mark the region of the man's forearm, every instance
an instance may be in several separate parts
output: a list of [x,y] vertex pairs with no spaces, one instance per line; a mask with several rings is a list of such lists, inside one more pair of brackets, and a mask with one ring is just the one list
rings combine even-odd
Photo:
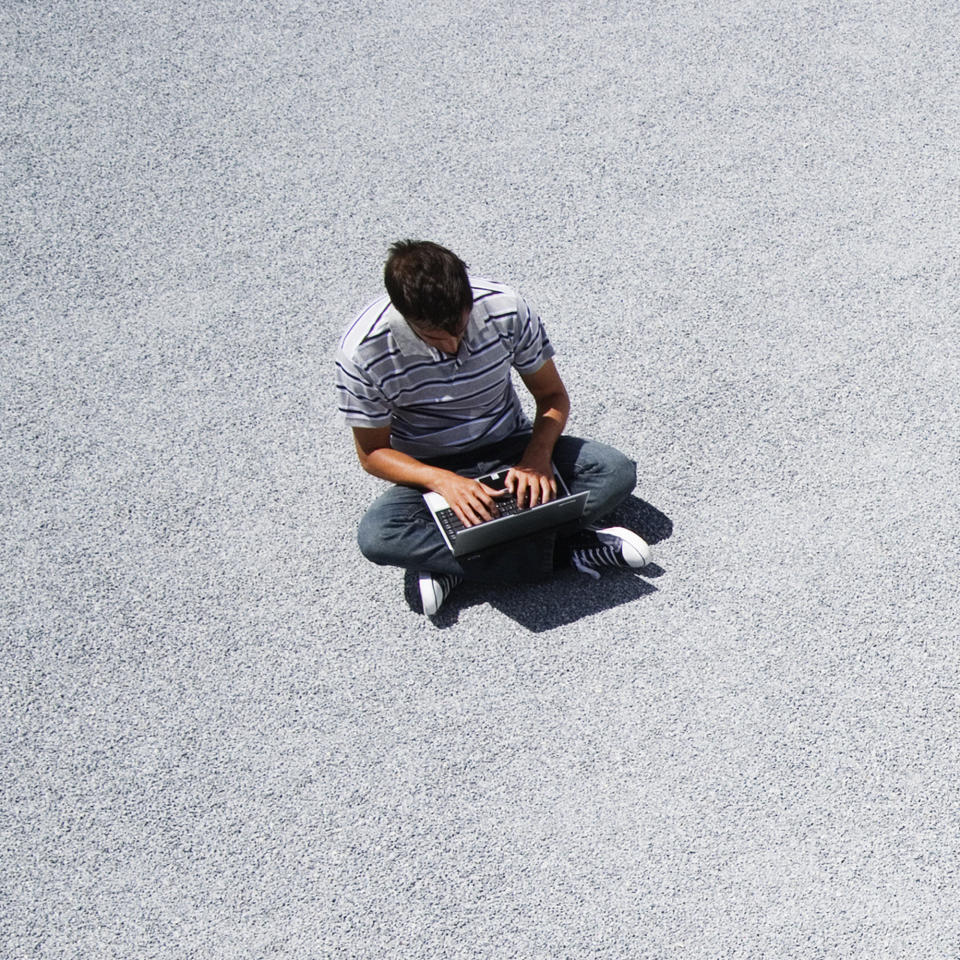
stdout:
[[372,451],[361,458],[362,465],[367,472],[392,483],[432,490],[436,489],[438,479],[445,471],[422,462],[407,454],[389,447],[384,447]]
[[496,516],[495,498],[500,495],[499,491],[487,487],[478,480],[468,478],[438,467],[433,467],[390,447],[381,447],[366,451],[358,446],[363,467],[370,473],[382,479],[398,484],[434,491],[442,496],[466,526],[491,519]]
[[524,454],[524,461],[537,460],[551,460],[554,447],[564,430],[569,412],[569,401],[565,394],[538,405],[538,410],[535,418],[531,437]]

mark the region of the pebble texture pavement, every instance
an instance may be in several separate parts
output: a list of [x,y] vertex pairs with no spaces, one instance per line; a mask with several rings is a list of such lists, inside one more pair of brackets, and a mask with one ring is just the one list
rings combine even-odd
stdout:
[[[0,955],[36,958],[956,958],[960,953],[960,667],[960,410],[960,49],[960,7],[940,0],[681,0],[185,2],[8,0],[0,10],[3,136],[0,565],[3,653],[0,669]],[[382,484],[362,473],[335,411],[330,358],[345,324],[376,294],[387,244],[408,235],[446,243],[481,273],[515,284],[542,312],[574,403],[569,432],[602,438],[639,461],[640,484],[624,515],[655,542],[655,568],[593,580],[570,573],[534,587],[460,588],[433,623],[408,608],[403,573],[367,565],[353,544],[357,518]]]

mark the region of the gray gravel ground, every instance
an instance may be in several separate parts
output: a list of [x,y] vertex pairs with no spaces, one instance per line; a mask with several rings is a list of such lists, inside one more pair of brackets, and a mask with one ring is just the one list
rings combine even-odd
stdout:
[[[960,7],[939,0],[572,2],[409,0],[259,3],[7,0],[2,7],[2,569],[3,650],[0,725],[0,956],[14,958],[514,957],[519,958],[955,958],[960,956],[959,641],[960,293]],[[570,574],[534,588],[461,589],[434,624],[408,609],[402,572],[370,567],[354,548],[355,522],[381,483],[362,474],[334,408],[330,358],[341,329],[378,288],[386,245],[404,235],[440,240],[482,273],[516,284],[545,316],[574,405],[570,431],[610,441],[640,462],[641,484],[625,515],[657,540],[655,569],[592,581]]]

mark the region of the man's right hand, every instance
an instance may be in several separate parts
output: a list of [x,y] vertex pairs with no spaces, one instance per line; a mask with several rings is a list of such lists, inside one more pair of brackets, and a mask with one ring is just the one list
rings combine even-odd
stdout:
[[358,457],[366,471],[392,483],[412,486],[435,491],[444,497],[464,525],[469,526],[495,518],[498,514],[494,500],[508,492],[491,488],[474,479],[466,478],[452,472],[428,465],[390,446],[390,428],[352,428]]
[[494,489],[475,479],[467,478],[451,472],[444,471],[431,485],[433,490],[443,496],[465,527],[496,518],[499,514],[495,502],[496,498],[503,496],[508,491]]

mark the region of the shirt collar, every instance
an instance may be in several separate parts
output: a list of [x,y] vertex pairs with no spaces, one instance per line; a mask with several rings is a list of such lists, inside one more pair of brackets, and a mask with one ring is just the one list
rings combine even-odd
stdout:
[[[392,304],[388,305],[386,319],[392,334],[402,353],[411,356],[417,355],[429,357],[434,359],[439,355],[446,359],[454,359],[447,356],[418,337],[404,318]],[[476,304],[471,310],[461,347],[474,341],[476,326]]]

